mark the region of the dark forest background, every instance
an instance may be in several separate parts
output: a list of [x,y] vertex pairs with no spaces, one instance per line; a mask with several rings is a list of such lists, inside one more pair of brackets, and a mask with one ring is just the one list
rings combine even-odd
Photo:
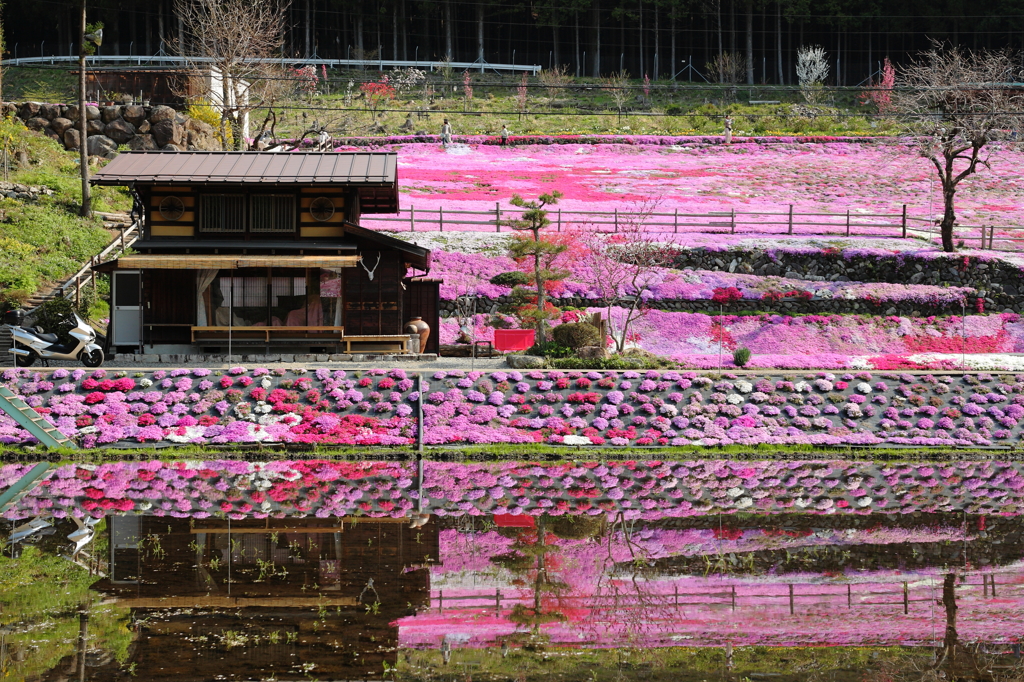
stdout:
[[[976,3],[959,0],[774,0],[565,0],[456,2],[452,0],[392,0],[372,4],[356,0],[293,0],[286,12],[285,57],[435,60],[448,56],[455,61],[509,64],[567,65],[570,76],[604,76],[624,69],[633,78],[696,80],[707,74],[706,63],[723,51],[748,57],[753,68],[745,72],[754,83],[791,84],[795,81],[796,50],[802,45],[820,44],[828,51],[831,68],[829,85],[856,86],[875,74],[884,56],[901,65],[935,38],[970,48],[1024,48],[1024,0],[987,0]],[[105,22],[104,54],[153,55],[161,49],[171,54],[181,27],[170,0],[90,0],[88,20]],[[3,9],[7,58],[77,53],[74,34],[76,2],[53,0],[10,0]]]

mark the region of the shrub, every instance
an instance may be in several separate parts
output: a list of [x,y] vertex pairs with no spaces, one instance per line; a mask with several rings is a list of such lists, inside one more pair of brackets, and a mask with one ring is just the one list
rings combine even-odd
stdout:
[[734,364],[738,367],[744,367],[749,362],[751,355],[751,351],[745,347],[741,347],[734,350],[733,357]]
[[553,368],[569,370],[576,369],[609,370],[622,370],[655,369],[677,366],[674,362],[643,357],[632,357],[620,355],[605,358],[593,358],[566,357],[551,360],[550,364]]
[[606,521],[603,516],[554,516],[546,515],[543,517],[546,530],[563,539],[586,539],[600,536],[605,529]]
[[35,316],[34,325],[42,327],[45,332],[56,334],[62,343],[67,343],[71,338],[68,333],[74,326],[72,315],[75,311],[73,302],[67,299],[59,298],[52,298],[41,305]]
[[575,350],[587,346],[601,345],[601,334],[598,328],[587,323],[565,323],[553,328],[552,336],[556,344]]
[[533,280],[529,274],[519,271],[511,271],[497,274],[489,280],[491,284],[498,286],[506,286],[510,287],[521,286],[525,286],[531,284]]

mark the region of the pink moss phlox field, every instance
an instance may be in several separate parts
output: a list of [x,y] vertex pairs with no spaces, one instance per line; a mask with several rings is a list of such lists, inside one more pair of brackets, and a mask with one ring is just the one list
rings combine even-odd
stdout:
[[[778,213],[792,204],[796,213],[863,213],[900,215],[904,203],[912,216],[935,215],[941,207],[931,166],[909,145],[898,143],[824,142],[817,144],[751,142],[727,147],[718,144],[664,145],[660,144],[576,144],[534,145],[506,148],[485,144],[462,144],[446,149],[430,144],[390,144],[381,148],[399,152],[399,188],[416,209],[494,211],[496,202],[506,209],[513,193],[532,197],[556,189],[565,193],[559,205],[563,210],[612,211],[654,199],[659,211],[690,213],[732,210]],[[1022,152],[993,147],[993,167],[958,187],[957,212],[963,224],[1012,225],[1024,206],[1021,198],[1022,180],[1015,170],[1024,164]],[[891,218],[872,228],[859,228],[860,232],[899,237],[899,222]],[[367,216],[368,226],[386,227],[392,223],[375,223]],[[764,173],[765,163],[771,163],[772,173]],[[785,232],[785,225],[770,231]],[[657,228],[672,232],[672,226]]]
[[[645,301],[678,300],[711,300],[716,289],[737,287],[745,300],[757,301],[773,295],[805,292],[820,300],[854,300],[882,304],[913,302],[921,305],[946,306],[963,302],[978,295],[974,288],[882,283],[822,282],[711,271],[678,271],[667,268],[657,268],[640,293]],[[443,279],[440,296],[446,301],[467,294],[493,299],[511,293],[511,287],[492,285],[489,280],[500,273],[519,270],[527,273],[528,265],[519,266],[512,258],[487,254],[472,254],[434,250],[432,254],[432,275]],[[601,298],[602,292],[594,284],[595,275],[587,262],[587,253],[579,253],[572,257],[561,257],[555,261],[555,267],[567,269],[571,274],[551,290],[552,295],[559,297]],[[634,295],[638,293],[634,288],[624,288],[619,295]]]
[[[579,462],[561,465],[534,463],[475,464],[424,462],[423,490],[417,489],[415,464],[366,462],[352,463],[309,460],[298,462],[183,461],[61,466],[5,515],[13,520],[50,512],[57,517],[138,512],[186,518],[232,513],[234,518],[297,515],[333,516],[356,515],[402,517],[419,508],[421,494],[424,511],[443,516],[520,515],[619,515],[623,518],[651,520],[722,513],[779,513],[846,514],[936,512],[1019,514],[1024,507],[1024,464],[994,461],[941,464],[882,464],[836,460],[802,461],[735,461],[723,460]],[[14,484],[32,465],[0,466],[0,490]]]
[[[0,383],[18,394],[66,436],[77,438],[88,449],[120,441],[210,444],[266,442],[371,445],[406,445],[414,441],[416,425],[413,411],[417,397],[412,381],[403,370],[371,370],[349,374],[342,370],[319,369],[312,371],[236,367],[223,373],[204,369],[181,369],[131,373],[101,369],[96,371],[57,369],[50,372],[8,369],[0,373]],[[23,443],[31,436],[0,412],[0,443]]]

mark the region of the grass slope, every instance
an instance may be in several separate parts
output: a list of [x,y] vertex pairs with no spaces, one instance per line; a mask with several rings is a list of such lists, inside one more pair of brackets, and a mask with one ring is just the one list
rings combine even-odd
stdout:
[[[50,196],[41,195],[36,201],[0,197],[0,301],[22,302],[32,294],[71,275],[111,240],[113,234],[103,227],[102,218],[84,219],[78,216],[81,198],[79,168],[75,154],[64,151],[58,143],[42,135],[27,130],[18,120],[7,119],[0,122],[0,137],[13,160],[21,151],[27,155],[28,163],[24,165],[12,163],[6,179],[10,182],[48,187],[55,192]],[[130,209],[130,200],[124,190],[96,186],[93,190],[93,210],[98,211],[124,211]]]

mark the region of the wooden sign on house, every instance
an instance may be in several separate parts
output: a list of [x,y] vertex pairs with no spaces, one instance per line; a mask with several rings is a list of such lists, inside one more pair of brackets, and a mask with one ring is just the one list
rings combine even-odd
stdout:
[[398,213],[397,157],[394,153],[134,152],[121,154],[93,176],[93,184],[129,187],[144,212],[141,236],[132,253],[94,268],[111,276],[111,320],[108,335],[113,350],[171,354],[208,352],[267,353],[405,352],[410,346],[404,324],[412,317],[422,317],[434,330],[422,352],[437,352],[440,281],[426,276],[431,265],[429,249],[358,226],[363,213]]

